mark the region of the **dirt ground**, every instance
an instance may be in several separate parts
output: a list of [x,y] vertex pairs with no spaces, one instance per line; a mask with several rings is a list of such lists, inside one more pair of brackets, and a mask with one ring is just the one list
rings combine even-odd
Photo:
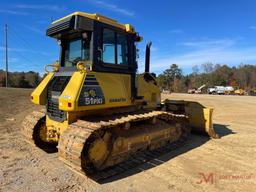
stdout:
[[34,110],[40,109],[42,107],[32,105],[29,100],[31,90],[19,89],[10,89],[0,88],[0,191],[68,191],[136,191],[140,192],[147,191],[250,191],[256,191],[256,97],[244,96],[229,96],[174,94],[163,95],[163,98],[199,101],[205,105],[214,107],[214,126],[217,132],[222,138],[213,140],[203,136],[192,134],[186,145],[174,151],[171,151],[155,160],[144,164],[123,174],[105,181],[104,183],[98,183],[84,176],[79,175],[68,168],[59,160],[56,153],[48,154],[41,150],[31,146],[24,141],[20,133],[21,122],[27,114]]

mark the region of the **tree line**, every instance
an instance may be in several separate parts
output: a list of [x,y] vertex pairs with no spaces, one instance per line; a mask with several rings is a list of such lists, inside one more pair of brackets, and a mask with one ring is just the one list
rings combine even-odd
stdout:
[[192,73],[184,75],[181,69],[177,64],[173,64],[167,69],[162,72],[157,78],[159,85],[162,89],[171,91],[172,92],[187,92],[188,89],[197,88],[204,84],[208,87],[219,86],[232,86],[236,88],[240,88],[244,89],[248,91],[256,89],[256,65],[242,64],[236,67],[230,67],[227,65],[214,64],[210,63],[205,63],[200,66],[196,65],[192,67]]
[[[197,88],[204,84],[208,87],[219,86],[231,86],[244,89],[248,91],[256,89],[256,65],[242,64],[237,67],[230,67],[227,65],[214,64],[210,63],[205,63],[200,66],[196,65],[192,67],[192,73],[184,75],[182,70],[177,64],[173,64],[167,69],[157,76],[157,80],[159,85],[161,89],[168,90],[172,92],[187,92],[187,90],[193,88]],[[38,73],[31,71],[27,72],[8,72],[9,78],[8,87],[35,88],[39,84],[42,79]],[[5,71],[0,70],[0,87],[5,87]]]
[[[37,73],[32,71],[28,71],[30,72],[8,72],[8,87],[12,87],[29,88],[35,88],[40,82],[42,78],[40,77],[39,73]],[[1,70],[0,71],[0,87],[4,87],[6,84],[6,80],[5,71]]]

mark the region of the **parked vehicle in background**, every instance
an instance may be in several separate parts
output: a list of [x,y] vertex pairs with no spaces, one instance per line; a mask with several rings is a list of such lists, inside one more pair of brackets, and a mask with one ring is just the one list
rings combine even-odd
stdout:
[[188,92],[188,94],[201,94],[202,93],[202,89],[207,85],[204,84],[198,88],[189,89]]
[[234,92],[235,95],[246,95],[248,93],[243,89],[236,89]]
[[216,88],[214,87],[212,88],[208,88],[207,90],[208,94],[216,94]]
[[248,95],[252,96],[256,96],[256,87],[255,89],[251,89],[248,93]]
[[225,94],[227,95],[234,94],[234,89],[235,91],[234,87],[230,86],[226,86],[225,89]]
[[256,95],[256,89],[254,90],[248,91],[248,92],[245,90],[238,87],[226,86],[215,86],[207,89],[208,94],[219,94],[219,95],[223,94],[228,95]]
[[191,88],[193,89],[188,89],[188,94],[195,94],[196,90],[196,88]]
[[223,86],[215,86],[212,88],[208,88],[208,94],[217,94],[222,95],[220,94],[225,94],[225,87]]
[[164,94],[170,94],[170,90],[165,89],[167,90],[163,89],[162,92]]

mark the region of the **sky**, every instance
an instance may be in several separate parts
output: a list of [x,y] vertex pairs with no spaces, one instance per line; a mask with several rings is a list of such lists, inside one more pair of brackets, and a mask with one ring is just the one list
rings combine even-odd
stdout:
[[139,59],[139,72],[143,72],[144,68],[144,61],[145,47],[147,42],[152,41],[151,64],[151,71],[159,74],[166,69],[173,63],[178,64],[185,74],[191,73],[193,66],[209,62],[216,64],[226,64],[230,66],[237,66],[241,64],[256,64],[256,0],[160,0],[156,1],[142,0],[138,1],[132,0],[62,0],[61,1],[47,0],[41,1],[29,0],[0,1],[0,25],[2,29],[0,32],[0,69],[5,69],[5,52],[4,25],[8,23],[9,59],[9,67],[10,71],[35,71],[43,74],[45,64],[51,64],[58,59],[59,51],[59,47],[55,39],[50,38],[45,35],[46,30],[50,23],[54,20],[76,11],[92,13],[98,13],[117,20],[121,23],[128,23],[133,25],[138,33],[144,38],[143,42],[138,44],[140,56]]

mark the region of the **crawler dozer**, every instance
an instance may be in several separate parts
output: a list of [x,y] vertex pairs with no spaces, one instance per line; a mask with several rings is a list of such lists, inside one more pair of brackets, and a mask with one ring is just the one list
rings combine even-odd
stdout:
[[26,117],[23,123],[22,132],[27,141],[46,151],[58,150],[59,158],[72,168],[89,176],[97,173],[101,173],[99,177],[107,177],[103,170],[111,170],[111,173],[121,171],[121,165],[129,161],[129,168],[139,160],[137,157],[143,154],[150,156],[150,152],[155,153],[171,144],[186,140],[191,130],[207,134],[214,139],[219,136],[213,131],[212,118],[213,109],[205,107],[197,102],[168,100],[162,101],[160,91],[154,74],[149,72],[150,64],[150,43],[146,46],[145,73],[137,75],[137,51],[136,44],[143,39],[130,24],[119,24],[117,21],[101,15],[76,12],[51,23],[45,34],[56,39],[60,47],[60,54],[59,61],[45,67],[46,76],[31,94],[31,100],[34,104],[46,106],[44,111],[35,111]]

